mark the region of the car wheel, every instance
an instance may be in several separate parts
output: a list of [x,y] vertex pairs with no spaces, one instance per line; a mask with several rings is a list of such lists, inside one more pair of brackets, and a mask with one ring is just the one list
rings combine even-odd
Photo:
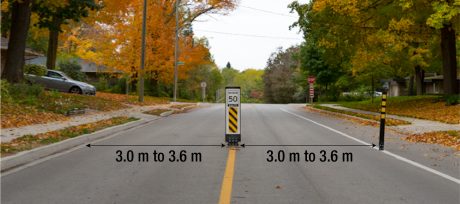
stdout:
[[75,86],[73,87],[68,91],[71,93],[78,94],[82,94],[82,90],[78,87]]

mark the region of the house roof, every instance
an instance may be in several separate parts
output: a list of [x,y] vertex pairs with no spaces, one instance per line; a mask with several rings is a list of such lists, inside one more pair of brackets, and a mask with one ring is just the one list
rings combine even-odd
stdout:
[[[77,63],[83,68],[80,70],[84,73],[124,73],[121,71],[113,68],[109,68],[105,66],[95,64],[95,63],[85,60],[79,58],[75,60],[77,61]],[[26,64],[37,64],[41,65],[46,66],[46,57],[41,56],[43,57],[38,57],[33,59],[27,60],[26,59]]]
[[85,73],[122,73],[122,71],[112,68],[100,65],[98,65],[93,62],[81,59],[77,59],[77,62],[82,66],[82,70],[81,71]]
[[[426,77],[423,79],[428,80],[443,80],[443,75],[438,75],[434,76]],[[460,80],[460,76],[457,76],[457,79]]]
[[[34,51],[30,48],[26,48],[25,51],[25,56],[26,60],[41,56],[43,56],[43,55],[39,53]],[[8,50],[9,39],[1,37],[0,41],[1,43],[1,50]]]

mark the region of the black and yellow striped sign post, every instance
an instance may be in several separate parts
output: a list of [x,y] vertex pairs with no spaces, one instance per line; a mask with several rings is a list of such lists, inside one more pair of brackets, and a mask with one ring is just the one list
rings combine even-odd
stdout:
[[225,122],[226,126],[225,133],[225,138],[226,142],[230,145],[237,145],[241,140],[241,115],[240,92],[240,87],[226,87],[225,90],[226,95],[225,114],[226,115]]
[[386,111],[387,95],[387,91],[383,91],[382,96],[381,107],[380,122],[380,126],[379,143],[379,150],[384,150],[384,143],[385,125]]

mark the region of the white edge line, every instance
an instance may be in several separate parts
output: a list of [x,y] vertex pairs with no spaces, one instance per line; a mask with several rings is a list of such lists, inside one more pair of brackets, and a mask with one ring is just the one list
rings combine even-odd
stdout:
[[[422,169],[437,175],[454,182],[458,184],[460,184],[460,179],[451,176],[436,170],[428,167],[419,163],[403,157],[393,153],[386,150],[382,151],[380,151],[401,161],[405,162],[414,166]],[[289,111],[282,108],[279,108],[283,111],[297,117],[308,121],[322,127],[339,134],[353,140],[366,145],[372,145],[368,143],[353,137],[347,134],[320,123],[317,122],[305,117]],[[373,148],[378,150],[378,146]]]

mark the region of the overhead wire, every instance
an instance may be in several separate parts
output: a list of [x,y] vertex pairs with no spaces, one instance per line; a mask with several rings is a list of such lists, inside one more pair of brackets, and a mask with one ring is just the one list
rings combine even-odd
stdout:
[[269,14],[277,15],[282,16],[294,18],[297,18],[297,16],[291,15],[286,14],[272,11],[256,8],[242,5],[241,5],[238,6],[244,8],[245,8],[261,12]]
[[235,33],[224,32],[218,31],[205,30],[199,29],[193,29],[196,31],[206,32],[211,33],[220,34],[236,36],[248,37],[261,38],[277,39],[292,40],[301,40],[298,38],[289,37],[273,36],[261,35],[253,34]]

